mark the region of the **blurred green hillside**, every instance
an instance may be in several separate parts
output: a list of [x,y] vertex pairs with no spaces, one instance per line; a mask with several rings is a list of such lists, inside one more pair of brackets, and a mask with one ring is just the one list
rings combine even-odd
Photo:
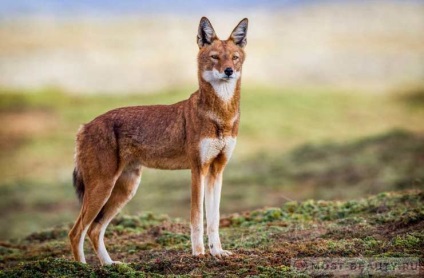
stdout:
[[[387,94],[368,94],[361,92],[304,88],[282,89],[259,87],[246,87],[242,93],[240,135],[235,153],[225,173],[222,206],[222,212],[227,213],[268,206],[278,205],[283,202],[308,198],[349,199],[388,190],[423,188],[424,168],[424,90],[417,87]],[[2,175],[0,190],[2,201],[0,205],[0,239],[16,237],[54,225],[75,220],[79,207],[71,182],[75,134],[80,124],[88,122],[96,116],[113,108],[131,105],[143,105],[159,103],[172,103],[188,97],[195,88],[187,88],[175,91],[165,91],[153,94],[89,96],[74,95],[55,89],[46,89],[35,91],[18,91],[2,89],[0,93],[0,117],[2,124],[0,130],[0,171]],[[190,202],[189,171],[162,171],[146,169],[137,195],[124,209],[124,213],[134,214],[149,211],[169,214],[174,217],[188,218]]]

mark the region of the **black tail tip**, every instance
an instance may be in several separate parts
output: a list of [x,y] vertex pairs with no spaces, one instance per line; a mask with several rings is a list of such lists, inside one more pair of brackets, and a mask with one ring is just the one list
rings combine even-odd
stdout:
[[85,188],[82,178],[78,173],[77,169],[75,168],[73,172],[73,184],[78,198],[80,202],[82,202],[84,194],[84,190]]

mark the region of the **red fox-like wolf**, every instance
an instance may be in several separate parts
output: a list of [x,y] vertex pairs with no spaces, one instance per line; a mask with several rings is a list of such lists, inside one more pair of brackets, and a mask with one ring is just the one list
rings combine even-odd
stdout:
[[143,168],[172,169],[191,169],[191,232],[192,254],[196,256],[205,254],[203,239],[204,228],[203,221],[203,201],[205,197],[208,242],[210,253],[219,258],[233,254],[222,248],[219,236],[219,210],[223,172],[235,148],[240,118],[240,92],[242,67],[245,57],[246,36],[248,27],[248,20],[244,19],[236,26],[227,40],[219,40],[209,20],[203,16],[200,22],[197,35],[198,53],[198,71],[199,89],[186,100],[170,105],[135,106],[115,109],[99,116],[81,127],[76,138],[75,168],[73,173],[74,185],[82,204],[81,211],[69,235],[73,256],[78,262],[85,262],[83,246],[86,233],[100,261],[104,265],[115,263],[108,254],[104,242],[105,230],[112,219],[134,195],[139,185]]

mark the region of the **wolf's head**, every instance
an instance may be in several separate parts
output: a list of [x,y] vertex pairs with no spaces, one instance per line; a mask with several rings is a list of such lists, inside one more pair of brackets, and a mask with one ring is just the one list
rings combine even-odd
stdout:
[[235,83],[240,78],[242,66],[245,59],[245,53],[243,49],[246,46],[247,42],[246,38],[248,26],[248,19],[246,18],[240,21],[238,25],[236,26],[227,40],[220,40],[217,36],[210,22],[206,17],[202,17],[199,26],[197,38],[197,42],[199,47],[198,62],[198,67],[200,75],[206,82],[213,84],[230,82],[231,83]]

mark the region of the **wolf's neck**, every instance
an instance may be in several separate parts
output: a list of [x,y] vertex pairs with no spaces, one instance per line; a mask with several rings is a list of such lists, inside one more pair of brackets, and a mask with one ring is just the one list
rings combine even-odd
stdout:
[[211,84],[215,94],[220,99],[225,103],[226,103],[230,102],[233,98],[235,94],[236,90],[237,81],[236,79],[232,79],[228,81],[213,81],[209,84]]
[[198,108],[200,113],[211,113],[218,116],[223,119],[231,119],[239,114],[240,90],[240,79],[236,79],[227,81],[223,82],[217,81],[208,82],[201,80],[200,84]]

